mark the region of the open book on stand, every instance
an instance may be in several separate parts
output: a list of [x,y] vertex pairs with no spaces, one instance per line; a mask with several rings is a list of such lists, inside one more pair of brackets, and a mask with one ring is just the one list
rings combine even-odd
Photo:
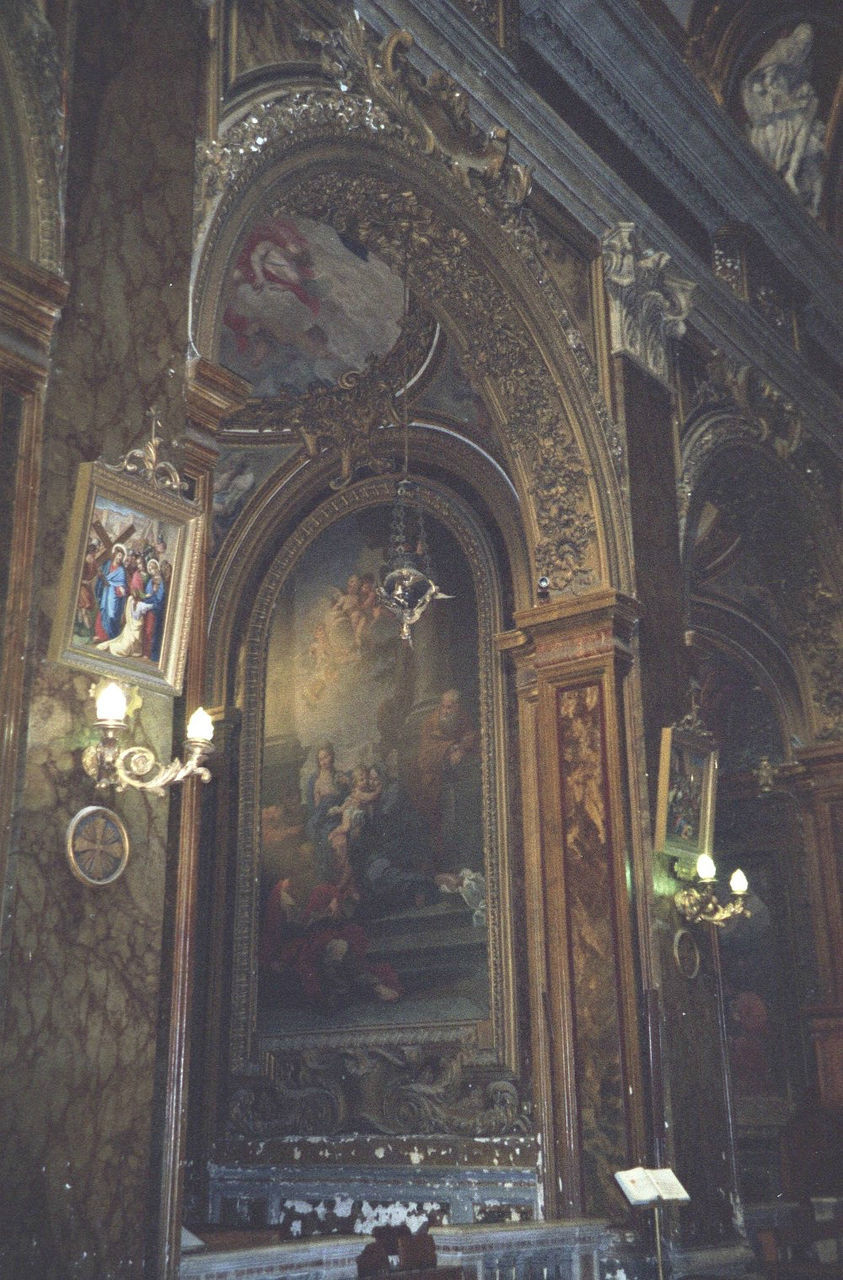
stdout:
[[689,1203],[690,1196],[671,1168],[651,1169],[637,1167],[629,1170],[615,1172],[615,1178],[630,1204],[634,1206],[647,1206],[662,1203]]

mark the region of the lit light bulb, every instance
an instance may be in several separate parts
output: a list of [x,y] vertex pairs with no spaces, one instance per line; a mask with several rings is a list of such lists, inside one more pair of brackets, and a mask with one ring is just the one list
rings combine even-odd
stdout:
[[187,726],[187,740],[211,742],[213,738],[213,722],[207,711],[200,706],[192,713]]
[[115,682],[109,682],[99,693],[96,699],[96,712],[98,720],[116,723],[124,723],[127,709],[127,699],[124,690]]
[[729,882],[730,888],[733,894],[738,895],[742,895],[746,893],[748,889],[748,879],[739,867],[733,873]]
[[699,879],[704,882],[709,882],[714,880],[716,876],[716,866],[711,856],[707,854],[701,854],[697,860],[696,867],[696,873]]

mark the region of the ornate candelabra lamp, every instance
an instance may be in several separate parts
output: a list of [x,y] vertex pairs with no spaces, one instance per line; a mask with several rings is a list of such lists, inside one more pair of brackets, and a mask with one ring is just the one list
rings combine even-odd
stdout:
[[674,894],[674,902],[681,915],[690,923],[702,922],[722,926],[729,920],[739,916],[749,917],[751,913],[747,908],[745,898],[748,888],[747,878],[739,868],[735,870],[729,881],[731,896],[727,903],[721,904],[715,894],[716,866],[710,855],[702,854],[697,860],[694,868],[690,873],[677,864],[676,874],[693,882]]
[[[82,765],[87,775],[94,779],[97,789],[104,790],[112,787],[121,792],[130,787],[163,796],[167,788],[193,775],[208,783],[212,774],[203,764],[213,751],[213,723],[207,712],[199,706],[188,721],[183,762],[177,757],[168,763],[159,762],[152,751],[145,747],[131,745],[120,749],[120,739],[127,729],[126,719],[128,703],[127,690],[120,683],[113,681],[98,689],[92,687],[97,713],[96,726],[100,733],[100,741],[91,745],[83,752]],[[139,697],[134,690],[133,697],[140,703]]]

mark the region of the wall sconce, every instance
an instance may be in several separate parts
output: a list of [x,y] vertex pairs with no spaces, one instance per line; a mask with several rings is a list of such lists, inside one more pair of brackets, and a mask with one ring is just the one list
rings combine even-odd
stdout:
[[[160,763],[148,748],[135,746],[119,747],[120,736],[125,732],[128,701],[126,689],[115,680],[91,691],[96,700],[96,726],[100,732],[100,741],[86,748],[82,756],[82,765],[87,775],[95,780],[97,789],[115,788],[123,792],[128,786],[163,796],[167,788],[194,774],[207,783],[212,775],[203,763],[212,752],[213,722],[207,712],[200,707],[191,715],[187,728],[184,763],[176,757],[167,764]],[[140,698],[135,690],[133,694],[140,706]]]
[[[697,860],[694,873],[698,884],[691,884],[675,893],[674,902],[681,915],[691,923],[702,922],[722,926],[730,919],[740,916],[750,917],[751,912],[746,908],[745,898],[748,888],[747,878],[739,868],[732,874],[729,884],[732,896],[726,903],[721,905],[714,893],[714,884],[716,876],[716,866],[710,855],[702,854]],[[682,869],[677,867],[677,874],[689,879],[687,871],[682,876]]]

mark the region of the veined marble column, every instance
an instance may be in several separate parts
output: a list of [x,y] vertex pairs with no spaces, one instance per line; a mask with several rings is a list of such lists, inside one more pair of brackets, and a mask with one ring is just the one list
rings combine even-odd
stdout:
[[613,1172],[644,1159],[644,1103],[638,1031],[637,974],[630,895],[624,683],[632,662],[630,642],[637,611],[632,601],[610,590],[571,600],[556,601],[516,614],[517,630],[500,637],[500,648],[510,653],[517,673],[525,831],[525,871],[535,1093],[546,1143],[545,1192],[549,1216],[616,1213],[619,1207]]

